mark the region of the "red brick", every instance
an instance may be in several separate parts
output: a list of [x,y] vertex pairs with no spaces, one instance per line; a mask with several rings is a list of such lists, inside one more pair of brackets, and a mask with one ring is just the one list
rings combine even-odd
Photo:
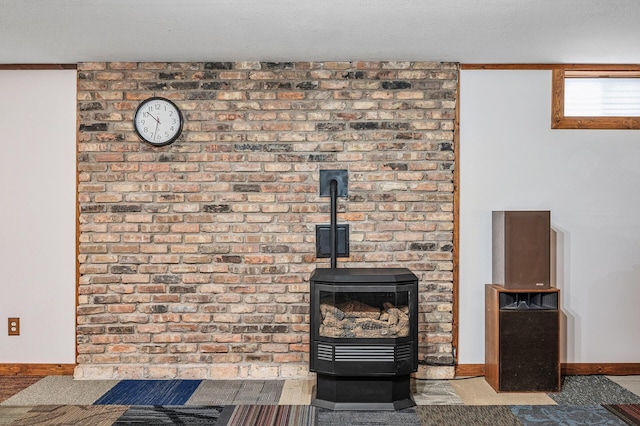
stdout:
[[[92,315],[105,315],[93,303],[93,295],[122,296],[105,312],[116,317],[118,327],[130,320],[136,334],[119,334],[82,343],[78,366],[116,365],[114,374],[167,378],[208,374],[234,378],[275,374],[308,359],[309,315],[296,313],[308,305],[309,275],[318,266],[327,266],[328,260],[315,257],[315,224],[329,222],[328,199],[318,196],[319,169],[340,168],[349,169],[349,200],[340,200],[339,221],[351,224],[351,257],[342,261],[355,268],[381,264],[402,264],[419,273],[422,282],[437,283],[436,287],[421,285],[423,295],[446,301],[452,294],[452,253],[409,251],[409,243],[425,241],[452,242],[453,225],[453,136],[458,65],[433,62],[303,62],[278,66],[249,61],[225,64],[116,62],[78,64],[84,78],[78,81],[78,103],[99,102],[101,110],[81,115],[80,124],[100,128],[79,134],[78,199],[80,207],[78,324],[88,324]],[[181,106],[186,119],[182,138],[169,147],[153,148],[142,144],[132,128],[131,117],[140,101],[150,96],[144,85],[167,85],[160,72],[179,73],[183,83],[207,84],[207,74],[215,74],[217,100],[200,99],[200,89],[171,89],[161,92]],[[450,301],[433,303],[433,313],[421,319],[421,332],[439,336],[435,341],[420,340],[420,353],[446,356],[452,352]],[[287,333],[264,334],[248,331],[259,325],[286,324]],[[142,353],[152,339],[156,342],[179,344],[155,353]],[[81,325],[78,336],[98,336],[106,327]],[[384,83],[409,80],[411,88],[384,89]],[[114,273],[111,265],[124,265],[135,273]],[[151,303],[166,305],[167,313],[152,312]],[[156,282],[175,275],[176,284]],[[255,370],[225,363],[250,363]],[[423,312],[432,304],[421,297]],[[156,366],[142,368],[135,363]],[[145,309],[134,309],[141,302]]]

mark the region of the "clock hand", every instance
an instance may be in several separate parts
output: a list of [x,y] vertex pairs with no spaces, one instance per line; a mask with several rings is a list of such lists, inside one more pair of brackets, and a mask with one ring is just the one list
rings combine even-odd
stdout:
[[157,123],[160,123],[159,119],[155,117],[150,113],[147,113],[150,117],[154,119]]
[[160,121],[156,119],[157,122],[156,125],[152,138],[154,140],[155,140],[156,132],[157,134],[158,127],[160,123]]

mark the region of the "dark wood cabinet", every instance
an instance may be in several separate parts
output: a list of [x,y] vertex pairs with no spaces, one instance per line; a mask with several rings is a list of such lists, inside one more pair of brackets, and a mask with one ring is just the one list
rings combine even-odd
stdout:
[[503,285],[507,288],[522,289],[539,289],[550,288],[550,273],[551,251],[550,244],[551,232],[549,211],[492,211],[492,283]]
[[560,322],[559,299],[560,293],[558,289],[553,288],[541,290],[520,290],[508,289],[501,285],[489,284],[485,286],[485,379],[497,392],[558,392],[560,388],[559,326]]

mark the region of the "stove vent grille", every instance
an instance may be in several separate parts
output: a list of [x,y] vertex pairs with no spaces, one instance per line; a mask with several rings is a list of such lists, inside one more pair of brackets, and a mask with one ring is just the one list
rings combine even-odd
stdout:
[[322,361],[357,362],[387,362],[410,361],[412,357],[412,344],[408,343],[396,346],[392,345],[340,345],[336,346],[320,343],[317,346],[317,359]]

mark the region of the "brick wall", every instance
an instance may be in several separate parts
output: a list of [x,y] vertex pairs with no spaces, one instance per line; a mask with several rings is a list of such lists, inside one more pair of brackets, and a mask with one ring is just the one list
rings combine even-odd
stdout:
[[[244,62],[204,63],[83,63],[78,65],[80,272],[78,319],[78,378],[175,378],[300,377],[308,374],[309,309],[309,275],[317,266],[328,266],[328,259],[315,258],[315,224],[329,223],[329,200],[319,197],[319,169],[347,169],[349,173],[349,199],[339,199],[338,221],[351,226],[350,259],[340,259],[340,267],[407,267],[419,277],[419,336],[421,373],[429,376],[452,375],[452,327],[453,136],[458,64],[430,62],[315,62],[293,63]],[[186,119],[183,134],[173,145],[157,148],[141,142],[133,131],[132,116],[140,101],[154,95],[170,98],[181,108]]]

